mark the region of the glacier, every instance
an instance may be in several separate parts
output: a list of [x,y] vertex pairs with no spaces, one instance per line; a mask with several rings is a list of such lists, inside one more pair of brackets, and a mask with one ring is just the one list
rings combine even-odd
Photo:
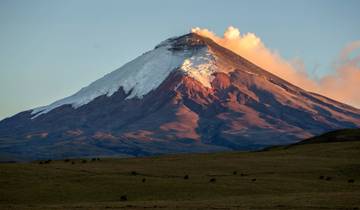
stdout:
[[32,110],[32,119],[49,112],[54,109],[64,105],[71,105],[75,109],[89,103],[96,98],[100,96],[105,95],[109,97],[115,93],[121,86],[128,95],[127,99],[136,98],[141,98],[152,90],[156,89],[169,75],[172,71],[177,70],[181,71],[185,74],[197,80],[206,87],[211,88],[212,73],[216,72],[215,57],[207,47],[193,49],[180,51],[172,50],[172,41],[174,37],[159,44],[152,50],[147,52],[140,56],[114,71],[108,74],[72,95],[54,102],[49,105],[36,108]]

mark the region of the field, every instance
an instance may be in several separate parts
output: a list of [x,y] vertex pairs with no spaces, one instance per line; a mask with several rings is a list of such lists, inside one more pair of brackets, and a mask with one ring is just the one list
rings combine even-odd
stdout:
[[22,209],[26,210],[61,209],[163,209],[293,209],[339,209],[354,210],[360,208],[360,141],[344,142],[297,145],[289,148],[275,148],[269,151],[255,152],[238,152],[206,154],[172,155],[158,157],[144,158],[85,160],[62,160],[39,164],[39,162],[25,163],[0,163],[0,209]]

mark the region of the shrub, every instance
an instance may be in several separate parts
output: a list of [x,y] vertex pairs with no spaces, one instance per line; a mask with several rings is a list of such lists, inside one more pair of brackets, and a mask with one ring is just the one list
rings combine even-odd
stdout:
[[131,171],[131,173],[130,174],[134,176],[138,175],[139,174],[135,171]]
[[87,163],[87,160],[82,160],[82,163]]
[[71,160],[69,159],[65,159],[64,162],[69,162]]
[[76,163],[74,162],[73,160],[71,163],[72,165]]
[[254,178],[250,181],[254,182],[258,179]]
[[142,182],[145,183],[146,181],[145,177],[144,179],[143,177]]
[[237,171],[233,171],[233,175],[237,175]]
[[327,178],[324,180],[329,181],[333,178],[329,177],[325,177]]
[[185,175],[184,178],[185,180],[189,179],[189,175]]
[[127,201],[128,200],[127,195],[122,195],[120,198],[121,201]]
[[208,181],[211,183],[215,183],[216,181],[216,179],[214,178],[212,178]]
[[318,178],[323,180],[325,177],[321,175],[322,176],[318,176],[320,177]]
[[354,179],[350,179],[349,178],[348,183],[354,183],[356,181]]

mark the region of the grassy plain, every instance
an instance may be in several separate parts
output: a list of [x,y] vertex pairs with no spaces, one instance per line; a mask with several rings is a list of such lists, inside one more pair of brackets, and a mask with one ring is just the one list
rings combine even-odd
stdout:
[[360,208],[360,141],[325,143],[298,145],[287,148],[275,148],[269,151],[255,152],[229,152],[225,153],[172,155],[145,158],[109,159],[104,158],[94,161],[71,160],[67,162],[63,160],[53,161],[47,164],[37,162],[25,163],[0,163],[0,209],[16,209],[33,210],[56,209],[60,210],[85,209],[89,210],[96,209],[285,209],[333,209],[354,210]]

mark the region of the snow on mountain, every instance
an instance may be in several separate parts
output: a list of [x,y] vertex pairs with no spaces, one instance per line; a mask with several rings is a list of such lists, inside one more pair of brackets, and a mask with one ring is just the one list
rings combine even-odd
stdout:
[[211,88],[211,82],[213,79],[213,73],[217,72],[219,70],[218,69],[215,63],[215,58],[213,54],[207,49],[201,49],[200,52],[193,56],[184,60],[183,64],[182,62],[181,70],[185,72],[189,76],[197,80],[202,83],[205,87]]
[[77,108],[86,104],[98,97],[103,95],[112,96],[121,86],[126,93],[130,93],[127,99],[136,97],[141,98],[152,90],[156,89],[168,76],[171,72],[177,69],[184,72],[187,75],[197,80],[207,87],[211,87],[212,74],[216,71],[215,58],[211,53],[207,47],[197,49],[173,50],[173,41],[177,38],[171,38],[159,44],[152,50],[142,55],[114,71],[106,75],[102,78],[92,83],[88,86],[82,89],[73,95],[57,101],[47,106],[36,108],[32,111],[33,119],[54,109],[63,105],[70,104],[72,107]]

